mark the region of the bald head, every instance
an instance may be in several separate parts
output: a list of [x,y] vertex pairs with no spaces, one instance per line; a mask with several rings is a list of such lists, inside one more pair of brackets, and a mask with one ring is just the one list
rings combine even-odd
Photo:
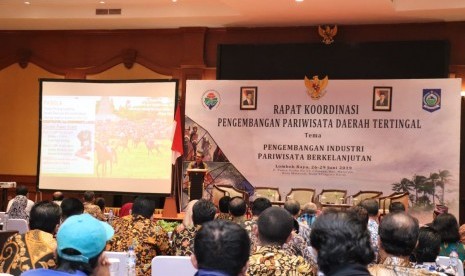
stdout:
[[53,201],[62,201],[64,198],[64,196],[62,192],[58,191],[54,192],[52,197],[53,199]]
[[418,238],[419,230],[419,224],[417,219],[405,213],[390,213],[383,218],[379,227],[379,234],[381,242],[381,247],[389,254],[396,256],[409,256],[415,247]]

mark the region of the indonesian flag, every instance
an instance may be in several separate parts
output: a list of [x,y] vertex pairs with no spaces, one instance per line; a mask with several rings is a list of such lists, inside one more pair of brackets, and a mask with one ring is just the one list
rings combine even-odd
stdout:
[[182,132],[181,125],[182,127],[181,120],[181,116],[179,103],[176,109],[175,116],[173,124],[173,140],[171,150],[172,148],[172,164],[174,165],[176,162],[177,158],[178,158],[183,155],[183,141]]

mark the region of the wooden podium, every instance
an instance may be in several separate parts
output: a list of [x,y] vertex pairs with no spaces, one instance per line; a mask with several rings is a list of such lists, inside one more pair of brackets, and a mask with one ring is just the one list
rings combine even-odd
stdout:
[[190,183],[188,192],[189,196],[189,200],[200,199],[202,198],[203,194],[203,185],[205,176],[208,170],[206,169],[187,169],[187,171],[189,178]]

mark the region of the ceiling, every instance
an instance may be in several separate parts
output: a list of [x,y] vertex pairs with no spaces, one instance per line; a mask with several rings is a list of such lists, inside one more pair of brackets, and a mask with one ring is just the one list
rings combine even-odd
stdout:
[[[298,2],[291,0],[178,0],[174,2],[170,0],[105,0],[105,3],[100,3],[101,0],[81,0],[77,1],[67,0],[0,0],[0,30],[7,30],[113,29],[155,29],[199,26],[215,28],[220,27],[267,27],[308,26],[330,24],[348,25],[353,24],[378,24],[465,21],[465,0],[305,0]],[[121,15],[96,15],[96,9],[121,9]]]

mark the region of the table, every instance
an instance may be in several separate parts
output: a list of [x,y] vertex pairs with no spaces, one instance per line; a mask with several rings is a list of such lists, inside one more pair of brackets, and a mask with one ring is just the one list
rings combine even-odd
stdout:
[[153,217],[154,220],[158,220],[175,221],[182,221],[184,218],[185,214],[183,211],[182,213],[178,213],[176,217],[163,217],[162,214],[154,214]]

